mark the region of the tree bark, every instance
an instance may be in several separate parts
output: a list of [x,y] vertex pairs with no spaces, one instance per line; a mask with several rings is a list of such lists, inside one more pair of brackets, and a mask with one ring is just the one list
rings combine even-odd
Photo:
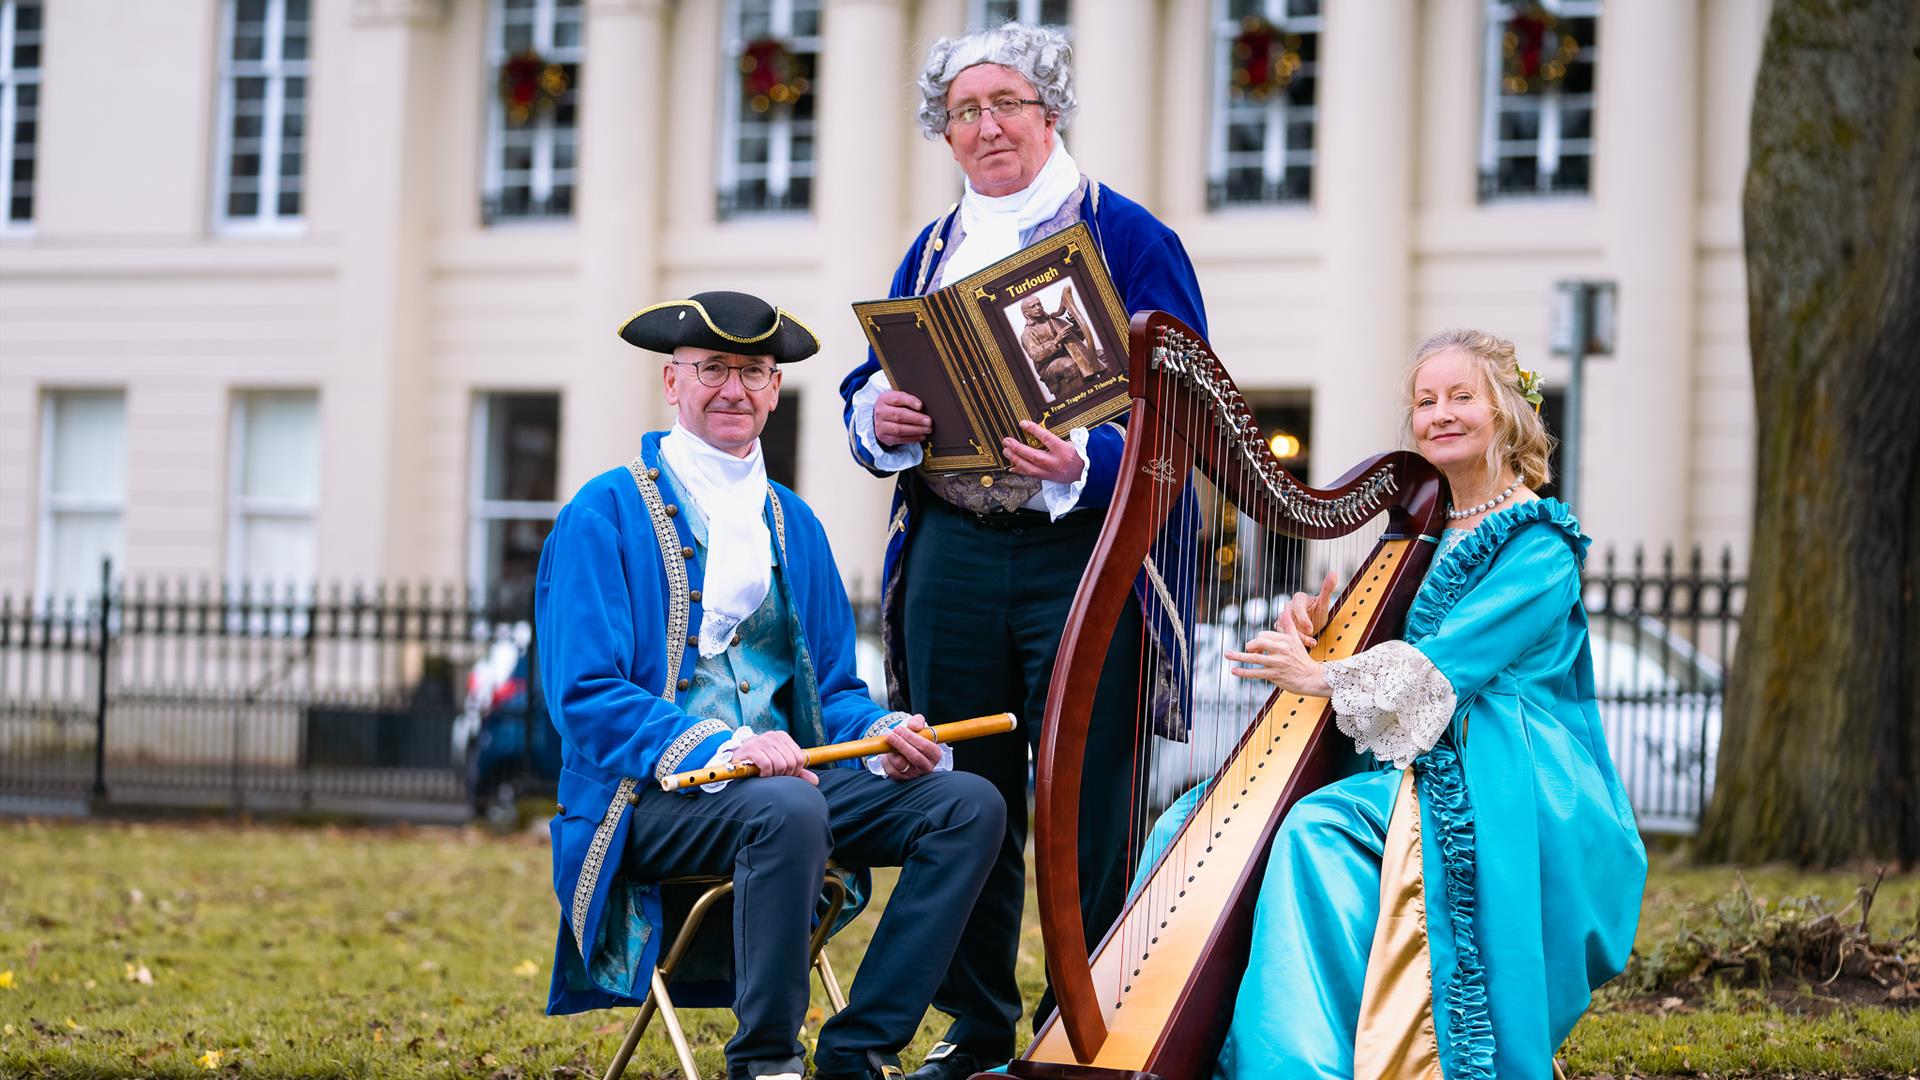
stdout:
[[1702,828],[1698,853],[1706,859],[1830,865],[1856,859],[1920,860],[1920,608],[1920,224],[1920,4],[1913,0],[1775,0],[1753,104],[1744,211],[1758,451],[1755,521],[1748,600],[1725,706],[1716,791]]

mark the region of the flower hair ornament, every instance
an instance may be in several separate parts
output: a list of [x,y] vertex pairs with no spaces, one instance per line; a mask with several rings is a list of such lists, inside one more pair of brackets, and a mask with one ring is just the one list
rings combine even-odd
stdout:
[[1533,405],[1536,416],[1539,412],[1543,401],[1541,372],[1517,367],[1516,387],[1524,400]]

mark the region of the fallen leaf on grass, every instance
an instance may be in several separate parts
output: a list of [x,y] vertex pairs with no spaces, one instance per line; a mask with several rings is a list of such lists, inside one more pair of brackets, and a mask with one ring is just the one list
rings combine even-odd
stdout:
[[218,1070],[224,1052],[217,1049],[209,1049],[196,1059],[196,1063],[208,1070]]
[[593,1028],[592,1033],[598,1035],[606,1035],[616,1033],[625,1029],[626,1025],[624,1023],[616,1022]]
[[5,989],[10,990],[15,989],[15,977],[13,971],[9,969],[7,970],[0,970],[0,989]]
[[512,969],[514,974],[523,978],[531,978],[538,974],[539,968],[535,961],[528,959],[524,959]]
[[153,974],[145,964],[136,965],[128,962],[125,966],[125,980],[147,986],[152,986],[154,982]]
[[82,1026],[77,1023],[73,1017],[69,1016],[65,1018],[64,1022],[69,1029],[76,1032],[83,1030]]

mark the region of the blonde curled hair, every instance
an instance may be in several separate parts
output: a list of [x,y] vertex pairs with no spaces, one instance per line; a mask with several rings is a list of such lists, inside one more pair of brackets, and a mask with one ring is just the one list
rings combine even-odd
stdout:
[[1404,379],[1403,441],[1409,448],[1414,445],[1412,425],[1415,384],[1420,366],[1443,353],[1458,350],[1470,358],[1480,374],[1494,418],[1494,433],[1488,447],[1489,466],[1505,464],[1529,487],[1537,489],[1550,481],[1550,456],[1555,440],[1548,434],[1533,405],[1526,400],[1520,387],[1521,375],[1513,342],[1472,329],[1449,329],[1431,335],[1415,349]]

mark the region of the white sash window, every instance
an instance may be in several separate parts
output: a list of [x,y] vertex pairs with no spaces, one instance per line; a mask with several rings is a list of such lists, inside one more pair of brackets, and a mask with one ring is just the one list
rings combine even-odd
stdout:
[[[1210,207],[1303,202],[1311,199],[1316,140],[1318,48],[1322,20],[1320,0],[1217,0],[1214,35],[1212,132],[1208,188]],[[1235,75],[1244,59],[1236,55],[1236,44],[1257,26],[1271,26],[1270,64],[1286,63],[1289,71],[1284,87],[1248,90],[1236,86]]]
[[[483,185],[483,220],[490,224],[506,221],[569,218],[573,212],[579,144],[578,133],[579,83],[584,55],[584,14],[582,0],[492,0],[488,33],[489,93],[487,147]],[[509,104],[512,94],[503,84],[517,79],[524,94],[517,109]]]
[[32,222],[37,155],[43,7],[38,0],[0,0],[0,226],[23,227]]
[[1547,53],[1559,60],[1558,41],[1570,36],[1577,49],[1569,48],[1563,75],[1534,85],[1511,82],[1506,39],[1512,19],[1534,5],[1501,0],[1487,3],[1484,45],[1483,108],[1479,187],[1482,200],[1548,195],[1582,195],[1591,191],[1598,26],[1601,0],[1542,0],[1541,6],[1554,18]]
[[119,577],[124,563],[123,519],[126,499],[127,448],[125,394],[118,389],[61,391],[47,394],[43,400],[39,548],[36,589],[44,604],[63,605],[68,598],[98,595],[103,560],[111,559]]
[[[821,26],[821,0],[732,0],[728,7],[721,70],[722,133],[717,206],[721,218],[743,214],[809,210],[815,169],[815,125]],[[768,52],[778,53],[788,67],[771,93],[751,93],[749,66],[755,67]]]
[[213,219],[221,229],[272,229],[298,225],[302,218],[310,36],[309,0],[226,0],[221,9],[220,60]]

